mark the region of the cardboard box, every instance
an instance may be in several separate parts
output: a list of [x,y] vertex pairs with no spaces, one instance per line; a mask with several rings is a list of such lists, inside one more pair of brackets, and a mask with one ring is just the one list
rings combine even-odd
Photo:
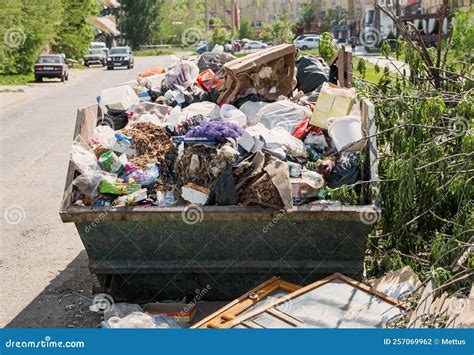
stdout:
[[292,90],[292,82],[294,78],[295,66],[296,47],[291,44],[283,44],[262,50],[244,57],[229,62],[224,65],[224,69],[227,77],[224,90],[218,98],[219,107],[220,105],[232,102],[240,91],[249,88],[256,88],[265,97],[270,100],[275,100],[281,95],[287,96]]

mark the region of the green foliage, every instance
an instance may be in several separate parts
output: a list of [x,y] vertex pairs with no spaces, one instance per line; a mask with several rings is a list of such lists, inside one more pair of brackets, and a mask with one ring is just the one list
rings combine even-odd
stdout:
[[267,23],[263,25],[263,30],[260,35],[260,39],[264,41],[269,41],[276,45],[281,44],[287,43],[291,43],[294,37],[293,26],[292,22],[288,20],[285,16],[280,16],[269,24]]
[[315,12],[315,5],[313,0],[311,3],[305,4],[302,6],[301,13],[300,21],[306,31],[310,31],[313,23],[316,19]]
[[220,26],[216,26],[212,32],[210,38],[210,43],[223,45],[229,43],[231,35],[226,29]]
[[62,0],[64,8],[64,15],[61,23],[58,27],[57,32],[53,47],[53,51],[57,53],[64,53],[67,58],[81,59],[89,47],[91,42],[94,38],[94,30],[90,23],[90,17],[95,15],[100,11],[95,0],[83,0],[79,2],[75,0]]
[[339,5],[334,8],[328,9],[327,14],[323,19],[322,28],[323,31],[336,31],[338,26],[346,24],[348,13],[347,9]]
[[150,1],[148,0],[121,0],[122,9],[125,13],[121,18],[121,27],[124,37],[127,41],[128,45],[133,49],[137,49],[141,45],[146,44],[153,41],[159,29],[159,21],[163,0]]
[[365,78],[366,76],[367,71],[366,60],[365,61],[362,57],[358,62],[357,65],[357,69],[355,70],[361,74],[362,78]]
[[30,0],[19,0],[17,1],[2,1],[0,7],[1,18],[0,25],[0,52],[2,68],[3,72],[8,74],[17,73],[28,73],[32,71],[32,67],[36,58],[47,45],[53,43],[54,38],[63,16],[63,9],[61,0],[41,1],[38,2]]
[[239,32],[239,38],[242,39],[246,39],[244,38],[250,39],[254,36],[252,27],[251,22],[248,18],[244,17],[241,20]]
[[336,52],[337,48],[335,48],[334,39],[332,34],[328,32],[324,32],[321,36],[321,40],[319,46],[319,52],[322,58],[328,63],[334,56]]
[[155,43],[182,45],[186,46],[195,44],[201,40],[206,40],[204,10],[204,0],[165,0],[163,5],[161,5],[152,40]]
[[460,11],[456,14],[454,27],[453,34],[451,42],[451,47],[455,56],[459,58],[460,57],[466,57],[472,59],[472,52],[474,48],[474,5],[471,6],[469,11]]
[[[474,188],[472,181],[474,140],[472,126],[474,99],[471,81],[453,74],[447,76],[443,74],[437,83],[430,67],[426,65],[419,51],[399,41],[396,50],[396,55],[404,57],[410,69],[410,76],[390,75],[388,68],[384,69],[378,84],[361,86],[362,95],[369,97],[375,106],[378,130],[382,133],[377,136],[380,160],[379,166],[382,218],[375,233],[376,237],[370,247],[370,259],[367,266],[373,273],[380,274],[404,265],[409,265],[425,277],[433,277],[440,285],[456,277],[450,266],[472,236],[472,215]],[[437,51],[429,51],[434,63]],[[455,286],[462,287],[462,282]]]

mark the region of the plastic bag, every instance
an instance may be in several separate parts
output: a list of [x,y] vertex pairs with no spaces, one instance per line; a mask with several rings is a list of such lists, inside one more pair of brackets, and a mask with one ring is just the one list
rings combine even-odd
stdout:
[[329,82],[329,67],[320,62],[318,59],[307,56],[303,56],[296,62],[297,74],[297,86],[298,90],[302,91],[306,94],[311,92],[325,82]]
[[106,321],[113,317],[123,318],[134,312],[143,312],[143,311],[142,307],[137,304],[125,303],[116,303],[112,305],[114,306],[113,307],[109,307],[105,310],[104,314],[104,318]]
[[160,171],[159,167],[155,164],[148,164],[146,170],[142,170],[135,167],[135,168],[127,171],[119,177],[124,180],[127,184],[133,177],[136,183],[143,185],[141,186],[146,186],[150,185],[156,181],[160,175]]
[[72,145],[72,149],[71,151],[70,158],[76,168],[79,172],[84,173],[90,170],[100,170],[97,159],[95,155],[88,145],[88,144],[84,142],[81,136],[77,136]]
[[122,318],[116,317],[112,317],[105,322],[101,323],[103,327],[108,328],[171,328],[167,323],[161,323],[157,324],[152,316],[142,312],[134,312]]
[[201,55],[198,60],[198,65],[200,72],[210,68],[213,72],[216,72],[222,68],[224,64],[237,58],[229,53],[218,53],[206,52]]
[[282,127],[291,134],[292,134],[300,122],[306,118],[311,116],[311,111],[307,108],[287,100],[281,100],[267,105],[260,110],[257,115],[257,120],[270,130],[276,127]]
[[98,190],[100,183],[104,180],[108,181],[112,183],[117,179],[117,175],[98,170],[89,170],[75,178],[72,183],[79,191],[88,195],[96,196],[98,194]]
[[108,149],[112,149],[116,142],[115,132],[111,127],[107,126],[96,126],[92,135],[92,142],[100,145]]
[[269,103],[261,101],[247,101],[240,106],[240,111],[241,111],[246,115],[247,119],[247,125],[254,125],[258,123],[258,112],[264,107],[268,105],[269,105]]
[[213,120],[220,120],[220,110],[219,106],[211,102],[203,101],[205,102],[194,103],[185,108],[180,112],[179,117],[179,121],[185,121],[189,118],[191,118],[195,116],[202,115],[206,121]]
[[165,86],[171,89],[175,89],[176,85],[185,86],[191,86],[196,80],[199,74],[199,69],[197,65],[189,61],[181,60],[176,62],[171,66],[167,70],[164,81]]
[[309,132],[304,141],[305,144],[315,145],[317,148],[324,151],[328,146],[324,133],[320,130],[316,130],[318,131],[313,131]]
[[229,104],[223,104],[220,110],[220,116],[222,120],[223,121],[233,123],[241,127],[242,127],[246,126],[247,122],[247,118],[245,114],[234,106]]

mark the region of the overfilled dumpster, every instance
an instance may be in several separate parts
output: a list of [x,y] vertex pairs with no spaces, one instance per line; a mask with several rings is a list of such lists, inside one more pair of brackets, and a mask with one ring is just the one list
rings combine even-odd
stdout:
[[[62,221],[75,223],[89,258],[89,270],[97,275],[101,291],[111,294],[117,300],[144,302],[190,296],[203,289],[208,290],[203,298],[210,300],[226,300],[234,298],[274,275],[296,284],[305,285],[337,271],[358,279],[362,273],[367,237],[372,224],[377,221],[381,212],[376,200],[378,186],[375,118],[372,104],[364,100],[357,102],[360,119],[354,121],[360,126],[354,130],[351,115],[332,122],[335,111],[347,110],[341,116],[354,112],[343,100],[324,106],[319,104],[314,112],[287,100],[259,102],[257,113],[253,118],[244,108],[245,102],[239,102],[240,110],[225,104],[220,107],[205,100],[185,102],[194,88],[182,89],[196,80],[192,64],[184,62],[167,71],[162,83],[161,95],[155,95],[157,90],[148,88],[151,104],[142,102],[133,111],[141,127],[152,130],[152,139],[146,138],[147,144],[152,145],[157,165],[152,167],[142,158],[150,155],[150,148],[141,144],[94,150],[98,161],[88,162],[78,149],[69,166],[61,212]],[[336,155],[345,150],[360,152],[359,193],[357,205],[330,199],[322,185],[338,187],[349,183],[343,179],[334,180],[334,174],[325,174],[331,160],[306,158],[307,154],[323,155],[322,150],[303,152],[305,157],[298,163],[294,161],[295,146],[280,147],[275,131],[304,139],[307,148],[323,140]],[[74,139],[77,146],[91,145],[105,131],[97,128],[108,117],[120,139],[140,141],[140,133],[126,115],[110,116],[118,105],[110,100],[78,111]],[[148,180],[156,182],[159,175],[173,179],[179,191],[168,197],[168,191],[158,192],[151,198]],[[83,185],[91,185],[91,178],[100,175],[102,181],[94,187],[105,196],[115,196],[112,200],[95,198],[89,201],[77,189]],[[214,176],[220,156],[232,153],[254,157],[254,162],[233,160],[233,169],[222,169]],[[251,175],[256,160],[267,163],[265,174],[229,185],[229,181],[244,170]],[[180,131],[172,136],[172,148],[155,142],[164,131],[154,127],[166,127],[167,131],[173,123]],[[264,88],[272,79],[271,68],[262,66],[251,76]],[[137,100],[128,89],[121,88],[122,98],[114,99],[125,107]],[[213,183],[196,179],[203,163],[212,161],[207,176]],[[219,139],[223,131],[229,136],[239,132],[232,148]],[[188,118],[200,116],[200,121],[183,136],[181,130],[190,125]],[[331,97],[338,88],[323,86],[319,95]],[[300,124],[311,125],[310,121],[322,127],[302,133]],[[349,129],[358,134],[351,137],[336,132]],[[233,105],[241,98],[242,91],[236,90]],[[312,178],[320,176],[322,181],[304,180],[305,174]],[[226,119],[231,123],[215,127]],[[180,119],[186,121],[186,125],[176,124]],[[175,163],[167,164],[166,159],[175,159]],[[209,150],[213,152],[207,160],[205,156]],[[216,101],[219,95],[216,91],[212,96]],[[276,175],[280,171],[286,172],[283,177]],[[132,164],[120,160],[129,158]],[[137,165],[131,170],[127,170],[129,165]],[[182,203],[176,203],[176,196]]]

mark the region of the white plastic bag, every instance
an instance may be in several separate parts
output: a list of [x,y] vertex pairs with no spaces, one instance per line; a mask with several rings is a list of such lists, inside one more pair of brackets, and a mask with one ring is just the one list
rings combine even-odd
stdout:
[[258,112],[264,107],[268,105],[269,105],[269,103],[261,101],[254,102],[252,101],[248,101],[241,105],[240,110],[241,111],[246,115],[247,119],[247,125],[250,126],[254,125],[258,123]]
[[320,149],[325,150],[328,146],[328,144],[324,135],[322,132],[309,132],[307,136],[304,141],[305,144],[309,144],[314,145]]
[[311,116],[311,111],[307,108],[287,100],[282,100],[267,105],[260,110],[257,115],[257,120],[270,130],[276,127],[281,127],[291,134],[293,133],[297,125],[303,120]]
[[79,172],[84,173],[90,170],[100,170],[97,158],[90,148],[87,143],[84,142],[81,136],[77,136],[72,145],[72,149],[71,151],[70,158],[76,168]]
[[72,182],[73,185],[77,187],[78,191],[93,196],[98,196],[98,188],[102,180],[106,180],[113,184],[116,180],[118,175],[99,170],[88,170],[74,179]]
[[220,109],[220,116],[222,120],[223,121],[233,123],[239,126],[240,127],[245,127],[247,123],[247,118],[245,114],[234,106],[229,104],[224,104]]
[[204,121],[215,120],[220,120],[220,110],[219,106],[214,103],[206,101],[202,101],[204,102],[199,102],[191,104],[182,110],[179,117],[181,122],[185,121],[189,118],[191,118],[198,115],[202,115],[204,117]]
[[93,134],[92,135],[92,142],[95,143],[99,144],[104,147],[108,149],[112,149],[112,148],[115,144],[117,141],[115,136],[115,132],[111,127],[107,126],[97,126],[94,130]]

